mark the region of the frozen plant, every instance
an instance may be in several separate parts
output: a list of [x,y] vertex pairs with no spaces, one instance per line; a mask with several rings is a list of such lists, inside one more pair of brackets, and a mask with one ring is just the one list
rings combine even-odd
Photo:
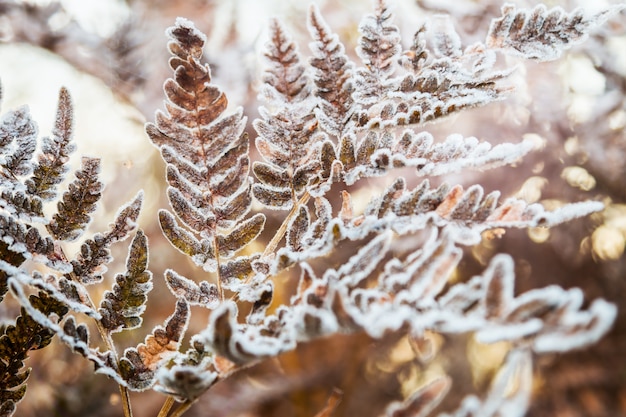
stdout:
[[[251,162],[247,120],[241,108],[229,112],[226,94],[212,82],[210,68],[202,59],[205,36],[183,17],[167,31],[173,76],[165,82],[165,111],[159,111],[145,130],[165,161],[170,210],[160,210],[158,218],[164,237],[198,267],[201,282],[181,275],[173,266],[165,272],[165,283],[177,300],[170,318],[147,335],[143,343],[118,353],[113,334],[139,327],[153,281],[148,268],[148,241],[136,224],[143,193],[120,210],[109,230],[84,240],[77,254],[66,254],[64,243],[81,239],[101,194],[98,159],[87,158],[61,198],[55,187],[62,182],[72,145],[72,108],[68,91],[61,89],[55,128],[37,153],[37,129],[26,108],[6,113],[0,122],[0,208],[0,270],[2,297],[9,291],[22,304],[21,316],[4,329],[0,354],[0,416],[10,416],[25,393],[28,372],[21,369],[29,350],[43,347],[56,335],[119,384],[126,417],[133,415],[128,391],[158,390],[167,396],[159,416],[180,416],[217,383],[261,361],[295,349],[300,344],[339,333],[365,333],[377,340],[402,331],[419,347],[423,360],[430,360],[430,334],[472,334],[483,343],[507,341],[510,350],[486,397],[468,396],[449,416],[523,416],[529,406],[533,355],[573,350],[595,342],[608,331],[616,315],[615,306],[598,299],[583,307],[582,291],[551,286],[515,295],[513,258],[503,254],[495,256],[483,273],[461,283],[449,280],[462,259],[462,249],[512,228],[550,227],[603,209],[600,202],[572,203],[554,211],[513,198],[500,201],[500,192],[486,193],[481,185],[430,185],[429,179],[472,169],[486,170],[514,163],[537,147],[532,140],[495,145],[459,134],[437,139],[425,129],[428,123],[470,108],[487,105],[512,93],[505,80],[515,69],[496,66],[499,54],[512,54],[535,60],[553,60],[622,8],[616,5],[594,15],[537,6],[530,10],[504,5],[501,17],[491,23],[485,42],[464,46],[450,19],[442,15],[418,28],[406,51],[385,0],[379,0],[360,24],[356,64],[314,6],[308,12],[311,58],[306,62],[280,21],[271,21],[260,94],[264,104],[253,124],[259,160]],[[402,401],[391,403],[382,413],[386,416],[429,416],[452,387],[449,377],[436,378]],[[134,233],[124,273],[119,274],[98,305],[91,299],[89,285],[102,281],[111,258],[109,247]],[[390,177],[390,185],[381,193],[372,192],[364,209],[353,204],[353,194],[367,178]],[[209,309],[207,327],[188,338],[188,350],[181,349],[193,305]],[[297,289],[286,303],[272,303],[281,275],[298,279]],[[281,223],[260,252],[253,251],[264,231],[267,215]],[[95,321],[105,350],[92,344],[87,325],[77,322],[77,314]],[[337,406],[338,393],[318,415],[331,415]],[[47,216],[43,205],[57,201],[57,211]],[[331,256],[344,256],[340,266],[323,262]],[[400,250],[393,245],[400,240],[413,246]],[[341,245],[355,250],[346,255]]]

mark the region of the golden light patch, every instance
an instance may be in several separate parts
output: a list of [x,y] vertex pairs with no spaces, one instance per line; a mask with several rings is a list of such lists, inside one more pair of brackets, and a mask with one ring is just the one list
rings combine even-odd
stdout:
[[618,259],[623,255],[626,242],[625,238],[621,231],[615,228],[606,225],[602,225],[593,232],[592,237],[592,251],[595,257],[605,261]]
[[578,188],[584,191],[588,191],[595,188],[596,182],[595,178],[585,169],[581,167],[575,166],[571,166],[564,169],[561,174],[561,178],[565,179],[569,185],[573,187]]

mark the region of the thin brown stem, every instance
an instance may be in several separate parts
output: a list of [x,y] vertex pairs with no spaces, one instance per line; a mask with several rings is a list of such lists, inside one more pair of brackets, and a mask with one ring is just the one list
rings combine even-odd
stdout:
[[165,401],[160,411],[159,412],[157,417],[167,417],[171,409],[175,402],[174,398],[170,396],[165,400]]
[[219,245],[218,241],[217,234],[215,234],[213,240],[213,242],[217,264],[217,287],[220,299],[220,301],[224,301],[224,293],[222,287],[221,278],[220,265]]
[[170,417],[179,417],[183,415],[195,402],[197,400],[187,400],[178,407],[173,413]]
[[274,251],[285,234],[291,220],[298,212],[299,208],[303,205],[307,203],[310,197],[310,195],[307,190],[293,207],[270,242],[268,244],[266,248],[263,253],[263,257],[265,257]]

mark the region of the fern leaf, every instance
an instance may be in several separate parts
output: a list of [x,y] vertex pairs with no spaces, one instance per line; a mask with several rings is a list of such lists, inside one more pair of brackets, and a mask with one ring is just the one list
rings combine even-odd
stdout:
[[297,215],[292,220],[289,225],[286,238],[287,244],[287,248],[292,251],[299,251],[304,249],[303,245],[305,244],[304,235],[306,232],[310,225],[310,220],[308,210],[305,206],[301,206]]
[[71,141],[73,130],[73,107],[69,93],[64,87],[59,92],[58,104],[54,128],[50,138],[44,137],[42,141],[42,151],[34,168],[31,178],[27,179],[25,183],[29,194],[39,197],[44,201],[50,201],[56,198],[57,195],[56,186],[63,181],[65,174],[69,171],[68,163],[70,154],[75,150],[75,146]]
[[151,387],[155,382],[155,373],[162,363],[175,355],[186,330],[189,318],[189,307],[186,301],[180,298],[177,302],[175,311],[165,322],[164,326],[158,326],[154,328],[152,334],[148,335],[143,343],[139,344],[136,348],[128,348],[120,360],[119,367],[120,374],[132,390],[142,391]]
[[63,195],[63,199],[57,204],[57,212],[53,217],[51,222],[47,225],[47,229],[55,239],[67,241],[73,241],[79,238],[83,234],[91,220],[90,214],[95,211],[96,205],[100,198],[103,185],[98,179],[98,174],[100,170],[100,160],[96,158],[88,158],[84,157],[82,160],[81,169],[75,173],[76,179],[69,185],[68,189]]
[[71,263],[73,267],[73,273],[79,281],[85,284],[93,284],[102,280],[102,276],[107,270],[106,266],[112,259],[110,252],[110,247],[112,244],[126,239],[129,235],[137,226],[136,222],[139,215],[143,199],[143,192],[140,191],[134,199],[119,210],[113,223],[109,224],[109,230],[104,233],[96,233],[91,239],[87,239],[80,247],[80,252]]
[[385,0],[377,0],[375,13],[366,15],[359,25],[359,31],[361,35],[358,42],[357,54],[361,59],[366,68],[357,68],[354,73],[354,99],[360,106],[368,106],[384,98],[388,89],[386,82],[395,70],[395,64],[398,60],[401,48],[399,29],[391,23],[392,15],[388,8]]
[[36,147],[37,132],[37,128],[31,117],[27,107],[22,107],[15,111],[11,111],[4,115],[0,120],[0,184],[4,187],[11,189],[18,187],[23,187],[17,178],[32,173],[32,166],[31,159]]
[[46,221],[43,212],[43,205],[42,201],[39,197],[26,194],[22,191],[14,191],[2,190],[0,194],[0,208],[4,208],[9,213],[21,219],[32,222],[38,222],[45,223]]
[[200,363],[191,365],[179,364],[175,364],[171,368],[161,367],[157,372],[156,376],[157,384],[154,388],[154,390],[173,397],[180,401],[193,401],[208,390],[214,384],[220,380],[219,374],[208,370],[212,363],[212,358],[207,357],[205,361]]
[[13,283],[28,288],[34,288],[43,291],[50,298],[72,310],[96,319],[100,318],[99,314],[92,308],[88,305],[86,293],[80,287],[73,283],[62,278],[60,279],[53,275],[44,276],[38,272],[27,273],[20,269],[8,264],[4,261],[0,261],[0,271],[4,271],[10,278]]
[[105,292],[99,311],[102,316],[100,321],[105,329],[111,333],[138,328],[142,322],[141,316],[144,312],[147,299],[147,294],[152,288],[152,274],[147,270],[148,256],[148,250],[147,239],[143,232],[139,229],[131,244],[126,265],[127,270],[125,274],[117,274],[116,283],[111,291]]
[[204,281],[198,284],[191,280],[181,276],[172,270],[165,270],[165,277],[167,285],[171,292],[178,298],[182,298],[191,305],[199,305],[209,309],[213,309],[217,307],[220,301],[217,286]]
[[[23,362],[27,359],[29,351],[43,348],[50,343],[55,333],[38,322],[22,307],[21,314],[13,324],[6,327],[0,337],[0,404],[4,404],[10,401],[16,403],[20,401],[24,395],[26,390],[25,382],[31,370],[23,370]],[[51,298],[42,292],[37,295],[31,295],[28,302],[35,309],[46,316],[53,315],[61,319],[69,310],[62,303]]]
[[501,9],[502,17],[493,20],[489,29],[486,44],[492,48],[501,48],[526,58],[541,61],[547,61],[559,58],[564,51],[584,41],[589,35],[591,31],[603,23],[614,14],[624,9],[625,5],[617,5],[607,8],[601,12],[594,15],[588,15],[583,9],[577,9],[568,14],[562,8],[556,7],[548,10],[544,5],[537,5],[532,10],[518,9],[513,4],[505,4]]
[[164,235],[173,246],[181,252],[191,257],[195,264],[204,267],[210,271],[214,271],[216,267],[215,253],[213,247],[209,241],[205,239],[199,241],[194,235],[177,225],[176,220],[172,214],[165,210],[159,211],[159,219],[162,231]]
[[252,265],[255,260],[258,260],[259,255],[253,256],[244,256],[233,259],[225,263],[220,264],[220,276],[222,287],[234,292],[238,291],[243,284],[251,276],[254,271]]
[[235,303],[229,301],[223,303],[211,314],[209,327],[194,337],[194,342],[211,349],[219,355],[237,364],[244,364],[262,358],[274,356],[293,347],[293,341],[284,340],[279,337],[267,336],[261,333],[260,329],[255,327],[246,328],[236,322],[237,308]]
[[[248,175],[250,166],[248,137],[244,131],[246,121],[240,108],[230,115],[224,115],[227,105],[227,99],[224,93],[211,83],[211,76],[209,66],[201,63],[202,48],[207,38],[194,27],[192,23],[183,19],[178,19],[175,26],[166,31],[170,39],[169,49],[173,56],[169,63],[174,72],[174,78],[166,81],[164,87],[166,95],[166,112],[156,112],[156,124],[146,124],[146,131],[155,145],[159,146],[163,157],[168,164],[167,179],[170,185],[168,195],[173,211],[193,232],[179,227],[174,216],[164,210],[159,213],[159,218],[164,234],[175,247],[192,258],[194,262],[209,271],[217,270],[217,256],[229,257],[238,249],[228,233],[248,223],[244,219],[251,207],[251,185]],[[193,233],[201,235],[199,240]],[[224,244],[218,249],[219,242]]]
[[314,76],[315,88],[314,93],[320,100],[316,113],[317,118],[326,132],[335,137],[340,138],[352,114],[352,103],[353,105],[351,78],[354,65],[346,55],[344,48],[337,35],[332,33],[320,13],[316,5],[311,5],[308,14],[308,29],[314,41],[309,44],[313,55],[309,63],[315,69]]
[[257,214],[249,219],[241,223],[227,235],[219,237],[218,242],[219,254],[226,258],[230,258],[238,251],[242,249],[256,238],[262,232],[265,222],[265,217],[261,214]]
[[305,73],[305,68],[301,61],[296,44],[290,38],[278,20],[274,19],[270,23],[270,41],[266,45],[267,50],[264,54],[269,64],[269,68],[265,72],[263,76],[264,85],[262,89],[262,93],[267,101],[272,105],[276,104],[280,105],[284,102],[301,102],[309,96],[310,92],[309,80]]
[[54,242],[48,237],[42,237],[37,228],[25,225],[9,216],[0,213],[0,252],[2,255],[2,259],[10,263],[15,266],[18,266],[27,259],[36,259],[41,260],[50,267],[61,270],[69,270],[68,265],[60,259],[54,248]]
[[105,233],[105,237],[109,242],[114,243],[122,241],[126,239],[132,231],[136,229],[137,225],[137,220],[139,216],[143,202],[143,191],[139,191],[135,197],[129,202],[120,208],[116,215],[113,223],[109,224],[109,230]]
[[484,301],[487,318],[500,317],[509,306],[513,298],[513,283],[514,277],[513,270],[514,266],[510,257],[496,257],[491,263],[488,270],[483,274],[486,278],[485,287],[485,296]]
[[422,69],[430,54],[426,46],[426,24],[422,24],[417,30],[414,35],[409,50],[404,52],[400,59],[400,61],[405,69],[417,73]]
[[11,417],[14,413],[16,409],[15,401],[9,399],[3,402],[0,402],[0,417]]
[[88,327],[82,323],[77,325],[74,317],[69,315],[63,324],[64,335],[66,340],[71,340],[70,345],[73,351],[80,354],[85,357],[90,357],[89,342],[89,334]]
[[442,57],[459,58],[462,54],[462,45],[460,37],[454,28],[450,16],[440,15],[434,18],[432,24],[434,28],[435,35],[433,41],[433,53],[435,56]]
[[253,124],[259,136],[256,140],[257,148],[267,163],[258,162],[253,165],[253,170],[263,184],[255,185],[252,190],[258,201],[272,209],[290,209],[304,193],[308,187],[315,185],[318,181],[317,176],[320,167],[319,156],[319,147],[323,138],[318,131],[318,123],[313,111],[315,107],[310,82],[295,44],[277,20],[272,20],[270,27],[270,40],[267,44],[265,55],[269,64],[264,73],[264,84],[262,88],[262,97],[267,101],[267,107],[261,107],[259,111],[261,118],[255,120]]

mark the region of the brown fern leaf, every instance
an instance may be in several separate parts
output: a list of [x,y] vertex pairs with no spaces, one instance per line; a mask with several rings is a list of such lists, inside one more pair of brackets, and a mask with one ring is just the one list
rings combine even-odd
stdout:
[[502,17],[493,20],[488,32],[486,44],[492,48],[502,48],[528,59],[543,61],[553,60],[559,58],[564,50],[584,41],[592,30],[602,24],[610,17],[626,7],[625,5],[617,5],[610,7],[595,15],[588,15],[583,9],[577,9],[568,14],[562,8],[556,7],[548,10],[544,4],[537,5],[532,10],[518,9],[513,4],[507,4],[502,7]]
[[316,5],[310,5],[308,17],[308,27],[313,40],[309,45],[313,55],[309,62],[314,69],[314,78],[315,86],[314,93],[320,100],[316,112],[316,116],[324,130],[329,134],[337,138],[341,137],[345,127],[352,114],[353,101],[352,96],[351,74],[354,66],[345,53],[344,48],[337,35],[332,33],[320,13]]
[[180,343],[185,333],[189,318],[189,307],[185,299],[178,299],[175,311],[166,321],[164,326],[158,326],[154,328],[152,334],[148,335],[143,343],[139,344],[136,348],[128,348],[120,360],[119,367],[120,374],[132,390],[142,391],[149,388],[155,383],[154,374],[162,363],[172,357],[178,350]]
[[102,276],[107,270],[106,266],[112,259],[110,251],[110,246],[115,243],[125,240],[129,235],[137,226],[137,220],[139,216],[143,200],[143,192],[140,191],[134,199],[120,209],[115,218],[114,222],[109,225],[109,230],[104,233],[97,233],[91,238],[86,240],[81,246],[79,254],[71,262],[73,269],[72,274],[67,274],[68,279],[74,277],[84,284],[92,284],[102,281]]
[[145,309],[145,304],[147,300],[147,294],[152,288],[152,274],[147,270],[148,256],[148,250],[147,239],[143,232],[139,229],[130,247],[127,262],[127,270],[125,274],[117,274],[116,283],[111,291],[105,292],[99,310],[102,317],[100,321],[105,329],[112,333],[136,328],[140,326],[142,322],[141,316]]
[[50,201],[57,197],[56,186],[63,181],[65,174],[69,171],[68,163],[70,154],[75,150],[75,145],[71,141],[73,129],[73,108],[69,92],[63,87],[59,93],[58,104],[54,127],[51,138],[44,137],[42,141],[42,151],[35,166],[31,177],[25,183],[29,194],[39,197],[44,201]]
[[4,155],[0,163],[0,184],[4,188],[12,189],[20,185],[19,177],[30,174],[32,171],[31,159],[36,147],[37,128],[31,117],[27,107],[22,107],[17,110],[8,112],[0,120],[0,154]]
[[54,246],[54,242],[48,237],[42,237],[37,228],[25,225],[10,216],[0,214],[0,252],[2,255],[2,259],[10,263],[15,266],[19,266],[24,260],[34,258],[45,259],[44,263],[53,268],[63,269],[68,270],[62,266],[66,265],[57,255]]
[[0,207],[19,218],[32,222],[45,222],[46,221],[43,215],[43,204],[41,199],[36,196],[32,196],[27,194],[22,191],[14,191],[2,190],[0,193]]
[[91,220],[90,214],[96,209],[96,204],[100,198],[103,185],[98,179],[98,174],[100,170],[100,159],[83,157],[81,169],[75,173],[76,179],[69,185],[68,190],[64,193],[63,198],[57,205],[57,212],[53,217],[51,222],[46,226],[51,235],[56,239],[67,241],[73,241],[79,238],[83,234]]
[[267,100],[267,106],[259,109],[261,119],[254,120],[254,126],[259,136],[256,140],[256,147],[267,162],[255,162],[252,169],[260,182],[253,186],[254,196],[263,204],[272,209],[289,209],[295,205],[300,197],[309,187],[317,182],[318,171],[322,168],[319,159],[319,143],[323,137],[318,132],[318,123],[313,110],[316,104],[312,98],[311,87],[295,43],[288,36],[285,30],[277,20],[272,20],[270,27],[270,38],[265,55],[270,65],[265,71],[262,95]]
[[377,0],[375,13],[367,15],[363,18],[358,28],[361,34],[356,52],[366,68],[357,68],[354,73],[354,99],[360,106],[369,106],[384,98],[389,88],[387,81],[395,71],[401,49],[399,29],[391,23],[392,15],[388,8],[386,0]]
[[400,62],[404,68],[415,73],[419,72],[428,59],[430,54],[426,45],[426,25],[422,24],[415,33],[409,50],[404,52],[400,58]]
[[203,281],[199,284],[182,276],[171,270],[166,270],[165,275],[166,282],[171,292],[179,298],[186,300],[191,305],[199,305],[211,309],[217,307],[220,299],[217,285]]
[[[468,108],[482,106],[504,98],[511,89],[499,85],[499,81],[509,76],[512,70],[497,71],[493,69],[496,59],[494,51],[487,49],[484,45],[476,44],[462,51],[459,37],[448,18],[439,17],[439,24],[432,27],[432,50],[426,48],[423,34],[424,28],[420,28],[415,36],[417,44],[404,54],[401,61],[409,71],[388,83],[387,94],[371,106],[365,107],[356,115],[358,125],[368,128],[399,126],[413,124],[422,124]],[[414,57],[414,63],[407,57]]]
[[[26,389],[25,382],[30,373],[30,369],[23,370],[24,361],[28,356],[29,351],[43,348],[49,344],[54,336],[54,332],[39,323],[22,307],[21,314],[14,323],[4,328],[0,337],[0,402],[3,406],[9,402],[17,403],[24,396]],[[42,292],[38,295],[30,295],[29,302],[33,308],[46,316],[51,315],[61,318],[68,312],[67,307]]]
[[[167,112],[156,111],[156,124],[146,124],[146,130],[154,144],[158,146],[167,165],[168,195],[173,211],[182,222],[200,236],[200,240],[179,225],[174,217],[166,211],[160,212],[161,227],[165,235],[176,248],[192,257],[195,263],[210,271],[216,271],[218,256],[230,256],[240,250],[260,233],[264,222],[264,215],[254,217],[255,228],[247,228],[241,223],[251,207],[251,188],[248,176],[249,169],[248,140],[244,132],[245,121],[240,108],[230,115],[224,115],[227,105],[227,99],[223,92],[211,83],[210,67],[200,62],[205,36],[194,27],[192,23],[183,19],[178,19],[175,26],[167,30],[170,41],[168,46],[171,53],[170,65],[174,72],[174,78],[166,81],[164,87],[167,98],[165,103]],[[245,227],[246,240],[227,240],[237,227]],[[224,241],[229,248],[227,253],[218,246]]]
[[460,135],[451,135],[437,144],[432,135],[427,132],[416,133],[411,130],[406,130],[399,135],[384,130],[380,132],[370,130],[359,140],[353,135],[345,135],[340,143],[339,156],[342,166],[340,179],[350,186],[363,177],[381,176],[396,168],[411,166],[416,167],[418,176],[437,176],[460,171],[464,169],[490,169],[516,162],[535,148],[536,144],[529,139],[516,144],[504,143],[492,147],[488,142],[481,142],[473,137],[464,138]]
[[32,221],[45,222],[42,209],[42,200],[37,196],[29,195],[23,183],[22,177],[29,175],[32,171],[31,159],[37,143],[37,128],[26,106],[15,111],[11,111],[4,115],[0,119],[0,208],[25,220]]

